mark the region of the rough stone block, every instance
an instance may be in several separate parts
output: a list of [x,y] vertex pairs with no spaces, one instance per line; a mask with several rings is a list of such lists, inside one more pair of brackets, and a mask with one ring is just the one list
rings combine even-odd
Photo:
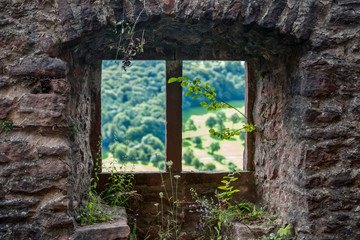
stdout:
[[332,81],[332,80],[327,77],[323,76],[319,76],[313,75],[315,76],[309,76],[305,78],[302,79],[301,84],[300,93],[302,96],[311,97],[327,97],[334,93],[338,88]]
[[39,180],[45,180],[43,179],[52,180],[56,180],[67,177],[70,173],[70,168],[68,165],[61,162],[56,162],[58,163],[43,163],[39,165],[41,166],[32,169],[31,174],[31,175],[35,177]]
[[34,158],[33,156],[29,155],[29,152],[30,148],[27,142],[23,141],[9,141],[7,142],[1,142],[0,145],[0,163],[2,162],[17,161],[26,160],[30,160]]
[[0,98],[0,119],[5,119],[10,111],[13,109],[13,99],[5,98]]
[[38,154],[41,154],[45,156],[57,156],[68,155],[70,152],[70,148],[67,146],[60,146],[52,147],[44,146],[40,146],[36,148],[38,149],[37,150]]
[[11,181],[7,184],[7,188],[10,192],[17,193],[29,193],[31,194],[38,193],[45,190],[56,189],[63,190],[67,187],[59,185],[59,183],[47,181],[38,181],[38,179],[34,177],[24,177],[24,178],[18,181]]
[[27,57],[21,61],[18,65],[11,69],[10,73],[14,76],[35,76],[39,77],[43,76],[50,77],[65,77],[67,73],[66,64],[65,62],[59,59],[42,56],[30,56],[32,57]]
[[343,137],[347,135],[349,131],[349,129],[345,127],[339,126],[328,126],[330,127],[322,128],[314,128],[303,130],[298,130],[299,137],[300,136],[306,138],[317,140],[322,139],[333,139]]
[[76,231],[72,239],[70,240],[95,240],[100,239],[115,240],[127,240],[130,234],[130,229],[126,222],[126,220],[120,219],[114,222],[97,224],[95,225],[87,226],[76,229]]
[[2,14],[0,16],[0,26],[4,26],[12,23],[13,21],[13,20],[9,18],[9,17]]
[[306,151],[306,155],[304,159],[305,165],[307,167],[324,166],[328,166],[336,164],[336,162],[340,159],[335,155],[337,154],[326,149],[317,148],[319,149],[310,150]]
[[52,79],[50,83],[51,84],[51,88],[55,93],[64,94],[68,94],[70,91],[70,86],[68,82],[64,79]]
[[304,119],[309,122],[322,122],[327,123],[336,121],[340,120],[341,116],[341,114],[340,112],[332,111],[323,111],[323,112],[312,109],[306,109],[304,113]]
[[66,212],[68,208],[68,200],[65,196],[60,198],[54,199],[52,199],[40,208],[41,211],[44,212]]
[[336,188],[345,186],[350,185],[354,182],[355,179],[347,172],[343,172],[345,173],[340,173],[336,175],[330,175],[328,179],[325,184],[325,186],[332,188]]
[[[0,224],[0,229],[6,229],[6,231],[1,231],[0,234],[0,239],[25,239],[29,240],[42,239],[43,233],[41,229],[35,224],[37,223],[23,224],[15,224],[3,223],[5,224]],[[11,238],[8,238],[10,234]]]
[[54,229],[65,229],[67,228],[74,229],[74,219],[66,214],[67,213],[63,213],[59,212],[61,213],[41,213],[40,216],[43,220],[43,224],[42,225],[47,228]]
[[25,113],[31,113],[36,114],[40,117],[52,117],[56,118],[61,116],[65,107],[65,101],[63,97],[53,94],[27,94],[22,96],[19,102],[18,112]]

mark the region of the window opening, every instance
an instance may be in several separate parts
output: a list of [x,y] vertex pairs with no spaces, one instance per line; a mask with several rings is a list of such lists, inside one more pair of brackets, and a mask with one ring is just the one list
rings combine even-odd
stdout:
[[102,62],[101,102],[102,132],[102,171],[108,171],[112,162],[114,162],[116,167],[128,171],[132,170],[137,172],[146,171],[157,171],[164,169],[165,157],[165,93],[166,86],[165,81],[165,61],[132,61],[132,66],[128,68],[126,72],[122,69],[122,65],[121,61],[108,60]]
[[[200,170],[211,171],[218,171],[239,170],[243,169],[243,160],[245,144],[245,133],[233,137],[229,140],[221,140],[217,137],[211,137],[208,130],[212,128],[219,130],[225,127],[232,129],[240,126],[245,123],[245,119],[233,109],[219,109],[215,111],[208,111],[200,105],[200,102],[208,100],[201,97],[194,99],[190,96],[185,96],[186,89],[183,89],[182,116],[182,167],[184,171],[196,171]],[[190,80],[197,78],[204,83],[209,83],[211,87],[215,87],[215,91],[218,97],[237,108],[245,114],[245,62],[237,61],[183,61],[183,75],[188,76]]]
[[245,144],[245,134],[235,136],[230,140],[221,140],[210,136],[209,129],[213,128],[218,130],[224,127],[235,128],[243,124],[246,120],[232,109],[225,109],[209,112],[198,104],[205,99],[192,99],[184,96],[186,91],[180,87],[180,83],[166,84],[168,78],[185,75],[192,79],[199,78],[203,83],[207,83],[216,88],[215,92],[228,103],[236,107],[245,113],[245,62],[235,61],[182,61],[178,60],[170,61],[132,61],[132,65],[124,72],[121,61],[110,60],[102,62],[101,104],[102,154],[102,172],[108,171],[112,162],[116,162],[116,167],[128,171],[132,170],[137,172],[148,171],[162,171],[166,168],[165,161],[172,160],[174,164],[172,170],[176,172],[185,171],[223,171],[243,169],[243,160]]

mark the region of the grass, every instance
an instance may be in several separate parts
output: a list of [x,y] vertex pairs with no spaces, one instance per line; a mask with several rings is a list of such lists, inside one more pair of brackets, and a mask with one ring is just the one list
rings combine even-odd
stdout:
[[[185,122],[192,116],[197,115],[197,116],[208,115],[209,113],[207,110],[200,106],[198,107],[193,107],[189,109],[183,110],[182,115],[182,121]],[[244,100],[235,100],[227,102],[237,108],[241,109],[244,108],[245,102]],[[227,109],[226,111],[230,110],[230,111],[232,114],[236,112],[235,111],[231,109]],[[244,112],[243,110],[240,111]]]
[[[183,146],[182,151],[184,152],[188,146],[193,149],[195,156],[199,158],[202,163],[212,163],[216,165],[216,170],[221,171],[227,171],[228,169],[227,165],[230,161],[235,163],[238,168],[243,168],[243,156],[244,148],[241,141],[238,136],[236,136],[227,141],[225,140],[222,141],[217,138],[212,137],[209,133],[209,128],[205,124],[206,119],[211,116],[215,116],[215,112],[210,112],[206,110],[201,107],[196,107],[183,112],[183,122],[187,121],[190,117],[194,122],[197,128],[197,131],[189,131],[183,132]],[[208,152],[208,146],[215,141],[219,141],[220,147],[220,151],[214,153],[216,154],[223,155],[226,159],[224,160],[224,164],[215,161],[212,157]],[[232,114],[236,113],[236,111],[232,109],[223,109],[227,117],[227,121],[225,122],[225,126],[231,128],[241,126],[241,122],[233,126],[233,124],[229,119]],[[195,144],[188,140],[192,138],[197,136],[201,137],[203,149],[195,148]],[[244,112],[244,101],[230,101],[229,103]],[[186,171],[196,171],[195,167],[189,166],[185,166],[183,161],[183,169]]]

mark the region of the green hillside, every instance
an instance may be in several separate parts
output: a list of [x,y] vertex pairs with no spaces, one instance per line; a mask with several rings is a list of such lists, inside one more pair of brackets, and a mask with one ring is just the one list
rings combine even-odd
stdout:
[[[128,68],[126,73],[122,69],[119,61],[103,61],[102,72],[102,85],[101,89],[102,99],[102,132],[103,160],[104,168],[113,158],[120,162],[126,160],[137,171],[145,171],[164,169],[165,146],[165,61],[133,61],[132,66]],[[234,168],[234,165],[241,166],[242,160],[242,144],[238,141],[219,141],[220,150],[208,154],[211,141],[217,141],[210,138],[205,122],[209,116],[217,117],[214,113],[209,113],[199,106],[200,99],[193,100],[187,97],[183,97],[183,134],[184,144],[189,146],[183,148],[184,153],[193,152],[194,163],[187,161],[184,165],[185,170],[228,170],[230,160],[236,164],[230,164],[230,168]],[[244,66],[238,62],[214,62],[184,61],[184,74],[192,78],[198,77],[216,87],[217,94],[225,100],[238,107],[242,107],[244,98]],[[229,111],[235,112],[229,108],[226,112],[227,118],[222,121],[223,126],[232,127]],[[230,153],[232,157],[241,155],[241,159],[226,159],[227,153]],[[194,143],[200,139],[203,145],[203,149]],[[226,156],[220,161],[221,155]],[[185,154],[185,158],[190,157]]]

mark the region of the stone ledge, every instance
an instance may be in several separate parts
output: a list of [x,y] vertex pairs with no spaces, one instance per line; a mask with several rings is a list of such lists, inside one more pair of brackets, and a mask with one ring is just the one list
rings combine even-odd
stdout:
[[126,219],[118,219],[118,220],[110,222],[96,224],[94,225],[90,225],[82,227],[76,229],[75,233],[72,238],[69,239],[74,240],[127,240],[129,237],[130,233],[130,229],[127,223]]

